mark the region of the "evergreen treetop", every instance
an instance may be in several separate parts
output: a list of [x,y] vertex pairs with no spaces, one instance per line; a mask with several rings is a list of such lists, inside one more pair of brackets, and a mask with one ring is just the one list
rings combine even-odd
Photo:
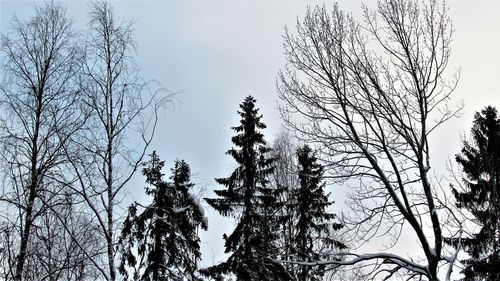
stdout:
[[232,141],[235,146],[227,151],[227,154],[232,156],[239,165],[227,178],[216,178],[216,182],[224,186],[224,189],[214,191],[218,198],[206,198],[207,203],[222,215],[237,218],[238,222],[234,231],[228,236],[224,234],[226,253],[232,253],[227,261],[207,269],[207,274],[214,275],[233,272],[239,280],[287,280],[287,275],[282,266],[271,261],[274,254],[274,242],[276,238],[273,229],[276,223],[272,214],[276,201],[275,191],[268,186],[268,177],[272,170],[273,160],[266,155],[271,150],[267,147],[263,134],[258,130],[266,128],[265,124],[260,121],[262,117],[255,106],[256,99],[249,95],[240,106],[238,113],[241,117],[240,125],[231,128],[238,134],[232,137]]
[[[171,182],[164,181],[162,170],[164,163],[154,151],[150,160],[146,162],[142,172],[146,177],[146,181],[149,185],[145,189],[147,194],[153,197],[152,203],[146,206],[136,203],[130,205],[128,215],[124,223],[119,240],[119,248],[122,255],[119,269],[121,274],[128,280],[129,272],[133,272],[133,280],[164,280],[168,279],[179,280],[195,280],[197,272],[197,263],[201,256],[198,233],[198,228],[208,229],[203,210],[196,198],[190,193],[190,189],[195,185],[190,182],[190,169],[187,163],[182,160],[177,160],[172,171]],[[144,209],[139,212],[139,208]]]
[[[323,176],[324,170],[322,165],[318,163],[313,151],[307,144],[297,150],[297,155],[299,167],[298,174],[300,184],[298,189],[294,191],[295,202],[297,202],[297,222],[295,226],[296,234],[292,240],[293,250],[296,257],[299,261],[312,262],[324,259],[328,256],[328,252],[323,252],[325,247],[329,249],[344,249],[347,247],[343,243],[333,238],[333,231],[342,228],[342,224],[330,221],[336,217],[333,213],[329,213],[327,209],[334,202],[330,202],[327,195],[324,191],[325,184],[323,181]],[[300,280],[321,280],[324,274],[323,267],[315,268],[307,266],[299,266],[297,274]]]
[[470,234],[467,238],[448,238],[444,241],[457,247],[460,244],[471,257],[462,261],[466,266],[463,272],[466,280],[500,280],[500,202],[500,121],[497,115],[497,111],[494,107],[488,106],[483,111],[475,113],[472,130],[472,142],[465,141],[461,153],[456,155],[456,160],[461,167],[465,176],[463,180],[465,185],[465,190],[458,190],[453,187],[452,191],[456,199],[458,207],[468,210],[474,217],[472,221],[480,226],[479,232]]

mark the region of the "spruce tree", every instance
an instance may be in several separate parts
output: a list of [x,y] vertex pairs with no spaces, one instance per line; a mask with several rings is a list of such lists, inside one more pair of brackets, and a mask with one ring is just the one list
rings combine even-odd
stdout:
[[456,155],[456,160],[461,167],[465,176],[463,180],[465,184],[465,190],[460,191],[454,188],[452,190],[457,202],[457,206],[468,210],[474,217],[473,222],[481,227],[479,231],[465,238],[449,238],[444,241],[455,246],[461,245],[471,257],[462,261],[466,267],[463,271],[466,280],[500,280],[500,243],[499,239],[500,227],[500,146],[500,122],[495,107],[488,106],[483,111],[475,113],[472,131],[472,142],[465,141],[460,154]]
[[[207,225],[203,210],[196,199],[188,190],[194,186],[190,181],[190,168],[184,161],[176,161],[170,178],[173,182],[167,182],[162,179],[164,175],[161,171],[164,166],[164,161],[160,160],[157,154],[153,152],[151,159],[146,163],[143,172],[149,185],[145,188],[146,194],[153,197],[152,203],[147,206],[143,206],[137,203],[131,205],[119,239],[119,248],[122,255],[119,270],[126,281],[130,271],[127,267],[133,268],[133,275],[132,280],[195,280],[195,273],[197,269],[197,261],[201,256],[199,244],[200,240],[197,234],[198,227],[206,229]],[[144,208],[142,212],[138,214],[138,207]]]
[[256,100],[249,95],[240,106],[238,113],[241,117],[240,125],[232,128],[237,134],[231,138],[236,148],[232,148],[226,153],[233,157],[239,166],[233,171],[229,177],[216,179],[216,182],[224,186],[224,189],[214,191],[218,198],[206,198],[207,203],[218,211],[221,215],[235,218],[239,221],[233,232],[228,236],[224,233],[225,247],[225,252],[231,254],[227,261],[209,268],[205,272],[209,275],[214,276],[231,272],[236,275],[238,280],[287,280],[288,276],[281,264],[274,263],[270,258],[275,258],[275,245],[276,235],[275,228],[277,224],[273,215],[276,207],[276,190],[268,186],[268,177],[272,170],[273,159],[267,157],[269,150],[263,135],[259,130],[266,128],[265,124],[261,122],[262,117],[255,106]]
[[[292,241],[293,249],[295,253],[296,257],[299,261],[312,262],[325,259],[326,255],[320,251],[319,247],[323,247],[341,249],[345,249],[346,246],[332,237],[334,230],[338,230],[344,226],[342,224],[331,222],[336,216],[332,213],[327,212],[327,208],[334,203],[329,201],[327,196],[324,192],[325,183],[323,181],[323,166],[317,163],[317,159],[309,146],[305,145],[297,150],[299,169],[298,175],[300,184],[299,188],[294,191],[295,202],[297,202],[297,222],[295,226],[296,235]],[[320,268],[315,268],[308,266],[300,265],[297,271],[298,280],[304,281],[309,280],[321,280],[325,272]]]
[[194,186],[190,179],[191,175],[189,166],[184,160],[177,160],[173,169],[171,178],[173,187],[178,193],[177,203],[179,207],[176,209],[177,217],[177,227],[181,235],[175,235],[174,246],[182,251],[177,257],[182,265],[189,280],[194,280],[198,270],[197,263],[201,258],[200,245],[200,239],[198,235],[198,231],[200,227],[206,230],[208,226],[207,218],[204,215],[204,211],[198,199],[190,191]]

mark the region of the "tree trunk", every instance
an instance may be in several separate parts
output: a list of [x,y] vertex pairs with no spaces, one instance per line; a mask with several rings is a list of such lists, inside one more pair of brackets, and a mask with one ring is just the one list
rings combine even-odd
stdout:
[[30,193],[28,205],[26,211],[25,223],[23,232],[22,233],[20,249],[17,258],[16,268],[15,275],[14,279],[19,281],[22,280],[22,276],[26,255],[29,237],[30,230],[33,222],[32,219],[32,214],[35,197],[35,189],[33,183],[30,187]]
[[116,281],[116,270],[114,262],[113,234],[113,227],[114,223],[113,218],[113,211],[114,201],[113,194],[114,196],[113,189],[113,165],[112,154],[113,156],[112,145],[113,141],[111,137],[108,146],[108,157],[107,161],[108,167],[108,176],[107,180],[108,190],[107,189],[108,194],[107,219],[108,219],[107,230],[107,247],[108,263],[110,275],[110,281]]

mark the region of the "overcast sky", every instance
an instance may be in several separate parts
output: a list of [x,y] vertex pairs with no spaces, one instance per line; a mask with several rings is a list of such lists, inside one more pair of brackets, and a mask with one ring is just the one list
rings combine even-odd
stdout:
[[[222,188],[214,182],[212,178],[228,176],[235,164],[225,153],[231,146],[230,137],[234,134],[230,127],[238,124],[237,107],[249,93],[255,97],[268,127],[265,131],[266,138],[271,141],[282,125],[276,109],[277,99],[275,85],[278,70],[285,64],[281,39],[286,25],[292,30],[297,17],[302,18],[307,6],[325,2],[331,7],[331,1],[264,1],[112,1],[117,17],[134,20],[134,33],[137,44],[138,62],[146,78],[156,79],[172,92],[178,92],[179,103],[162,114],[155,140],[152,146],[171,168],[173,159],[179,158],[184,159],[190,164],[196,181],[206,186],[208,190]],[[431,145],[434,150],[432,166],[438,171],[444,171],[445,161],[460,149],[460,137],[470,129],[473,113],[489,104],[500,108],[500,1],[496,0],[454,0],[449,3],[450,13],[456,30],[452,46],[452,63],[449,67],[450,73],[457,67],[461,67],[461,78],[454,95],[454,102],[465,101],[464,117],[449,122],[436,134]],[[220,259],[223,252],[222,232],[231,230],[215,212],[209,211],[209,232],[202,235],[205,266]],[[33,14],[34,1],[0,1],[0,32],[7,33],[13,14],[23,19]],[[65,3],[77,30],[85,29],[87,4],[83,2],[69,1]],[[359,16],[361,0],[338,1],[341,7]],[[130,188],[133,200],[141,200],[143,179],[139,177]],[[364,1],[367,5],[373,7],[376,1]]]

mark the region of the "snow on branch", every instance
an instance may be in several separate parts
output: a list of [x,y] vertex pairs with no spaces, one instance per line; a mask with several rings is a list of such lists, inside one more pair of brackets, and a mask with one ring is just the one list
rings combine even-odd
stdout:
[[346,266],[355,265],[367,261],[382,260],[382,264],[395,265],[395,269],[386,271],[390,274],[384,278],[384,280],[393,275],[397,271],[404,269],[417,274],[427,276],[428,274],[427,267],[419,264],[412,261],[393,254],[387,253],[361,254],[361,255],[353,253],[340,253],[336,255],[342,258],[338,260],[321,260],[313,262],[294,261],[286,260],[273,260],[274,262],[281,263],[286,263],[309,266],[322,266],[327,265],[342,266]]

